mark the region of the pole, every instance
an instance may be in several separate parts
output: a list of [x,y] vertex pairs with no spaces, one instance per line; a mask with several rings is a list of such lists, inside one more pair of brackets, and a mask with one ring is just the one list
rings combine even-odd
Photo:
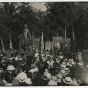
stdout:
[[66,26],[65,28],[65,39],[66,37]]

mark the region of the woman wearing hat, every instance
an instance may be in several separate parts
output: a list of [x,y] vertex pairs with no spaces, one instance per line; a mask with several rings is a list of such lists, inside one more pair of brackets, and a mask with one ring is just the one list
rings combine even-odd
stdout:
[[15,67],[12,65],[8,65],[10,66],[7,66],[6,72],[7,70],[6,75],[9,74],[13,76],[14,77],[15,77],[15,73],[14,70],[15,72]]
[[72,82],[72,79],[69,77],[65,77],[63,80],[64,86],[70,86]]

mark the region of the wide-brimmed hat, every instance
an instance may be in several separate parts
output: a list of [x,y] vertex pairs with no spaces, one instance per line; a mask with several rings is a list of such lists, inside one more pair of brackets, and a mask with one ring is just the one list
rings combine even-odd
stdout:
[[29,78],[28,78],[24,81],[29,85],[33,84],[32,83],[31,79]]
[[65,72],[68,73],[70,72],[69,68],[64,68]]
[[39,55],[39,53],[35,53],[35,54],[36,59]]
[[62,79],[62,76],[60,72],[58,75],[57,73],[57,78],[60,79]]
[[66,62],[64,61],[61,63],[64,65],[66,65]]
[[57,82],[53,81],[55,80],[51,80],[48,82],[48,86],[57,86]]
[[49,79],[51,79],[51,74],[47,72],[45,72],[44,75],[45,76]]
[[46,55],[49,55],[49,52],[45,52]]
[[57,81],[57,77],[56,76],[52,76],[51,79],[55,81]]
[[66,84],[71,84],[72,83],[72,79],[69,77],[65,77],[67,78],[63,79],[63,82]]
[[78,65],[83,65],[83,63],[78,63]]
[[7,61],[3,59],[2,58],[1,63],[5,63]]
[[39,52],[36,48],[35,52],[38,53]]
[[27,77],[26,73],[22,72],[18,74],[17,78],[19,81],[20,82],[26,82],[24,81],[28,78]]
[[36,68],[36,64],[31,64],[31,68]]
[[62,63],[61,68],[62,69],[66,68],[66,65],[63,65]]
[[23,59],[24,58],[19,58],[17,59],[22,61]]
[[6,70],[15,70],[15,67],[13,65],[9,65]]
[[35,73],[33,72],[38,72],[39,70],[37,67],[28,71],[28,72]]
[[66,74],[65,70],[61,70],[60,72],[62,75],[66,75]]

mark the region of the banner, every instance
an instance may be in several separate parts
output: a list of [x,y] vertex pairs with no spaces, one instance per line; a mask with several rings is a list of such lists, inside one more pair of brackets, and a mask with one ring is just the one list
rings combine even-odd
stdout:
[[44,50],[44,42],[43,37],[43,33],[42,31],[41,42],[41,54]]
[[62,37],[53,37],[53,49],[56,51],[61,51],[62,49]]
[[5,48],[3,43],[2,38],[1,38],[2,50],[3,51],[5,51]]
[[83,60],[86,62],[84,63],[88,63],[88,50],[83,50]]
[[70,51],[70,38],[63,38],[63,52],[66,54],[70,53],[71,49]]
[[52,42],[45,42],[45,50],[53,50],[53,46]]
[[72,30],[72,34],[71,45],[71,52],[74,53],[75,53],[75,48],[76,44],[75,41],[75,37],[73,29]]
[[12,42],[11,39],[11,35],[10,37],[10,49],[13,50]]
[[82,52],[78,52],[77,57],[78,60],[81,61],[82,61]]
[[39,50],[40,46],[39,48],[40,44],[40,38],[34,38],[34,48],[35,50]]

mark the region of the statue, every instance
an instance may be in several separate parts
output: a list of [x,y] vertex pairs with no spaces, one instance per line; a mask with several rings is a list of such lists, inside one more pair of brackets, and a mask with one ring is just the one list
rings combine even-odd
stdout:
[[25,24],[25,27],[22,34],[18,37],[20,37],[20,41],[21,47],[24,51],[25,52],[26,52],[31,41],[31,35],[28,28],[27,24]]

